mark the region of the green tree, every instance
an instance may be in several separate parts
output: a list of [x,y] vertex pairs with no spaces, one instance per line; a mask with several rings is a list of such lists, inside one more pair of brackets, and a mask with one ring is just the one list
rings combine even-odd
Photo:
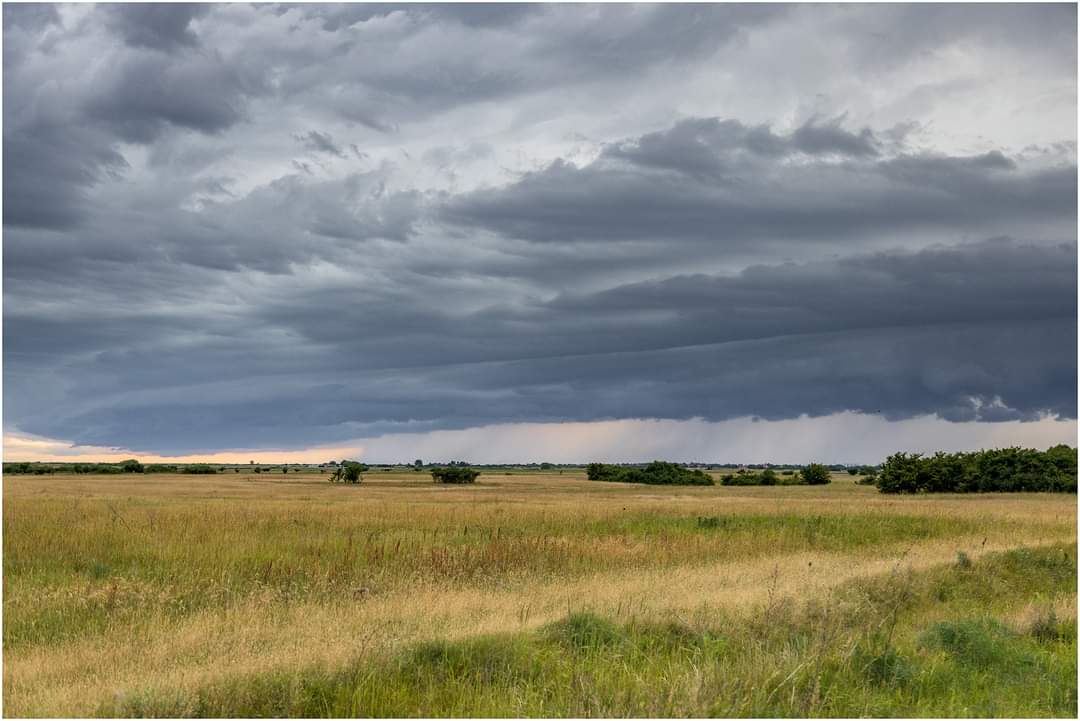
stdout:
[[128,473],[144,473],[144,467],[137,459],[126,459],[119,464],[123,472]]
[[811,463],[802,469],[802,473],[803,483],[810,485],[821,485],[831,483],[831,478],[829,468],[824,465],[816,463]]

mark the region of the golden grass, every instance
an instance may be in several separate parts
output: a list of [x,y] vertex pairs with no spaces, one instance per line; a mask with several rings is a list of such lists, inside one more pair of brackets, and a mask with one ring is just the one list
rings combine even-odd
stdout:
[[[415,641],[530,629],[584,608],[622,620],[701,616],[719,607],[731,612],[780,597],[817,597],[851,579],[954,562],[960,550],[974,559],[991,550],[1059,542],[1076,545],[1076,496],[1028,495],[885,497],[844,477],[827,487],[705,487],[655,488],[588,482],[578,473],[484,475],[475,487],[440,487],[420,473],[370,473],[359,487],[330,485],[323,475],[224,474],[212,476],[11,476],[4,478],[4,707],[8,716],[88,715],[113,698],[146,688],[181,693],[227,676],[340,664]],[[736,520],[717,531],[695,527],[698,515]],[[1038,612],[1020,600],[1010,612],[1021,625]],[[1075,614],[1075,597],[1055,600],[1055,612]]]

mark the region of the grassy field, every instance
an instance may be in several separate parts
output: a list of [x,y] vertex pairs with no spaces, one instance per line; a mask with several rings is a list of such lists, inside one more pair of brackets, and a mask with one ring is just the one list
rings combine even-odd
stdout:
[[838,473],[829,487],[653,487],[587,482],[581,472],[485,473],[474,487],[437,487],[425,473],[370,472],[360,486],[331,485],[324,474],[9,476],[4,479],[3,699],[5,716],[157,715],[180,716],[350,715],[417,716],[1075,716],[1077,708],[1075,495],[885,496]]

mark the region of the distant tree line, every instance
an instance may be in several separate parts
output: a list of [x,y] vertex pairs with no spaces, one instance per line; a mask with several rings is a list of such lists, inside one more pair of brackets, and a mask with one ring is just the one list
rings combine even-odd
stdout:
[[1016,447],[978,451],[969,453],[935,453],[932,457],[919,454],[895,453],[886,460],[876,478],[877,488],[884,493],[911,493],[930,492],[953,493],[1006,492],[1077,492],[1077,449],[1062,444],[1043,451]]
[[135,459],[129,459],[116,463],[37,463],[23,462],[3,463],[3,473],[44,475],[59,474],[93,474],[98,475],[132,473],[165,473],[208,474],[217,473],[218,469],[207,464],[194,464],[182,466],[167,464],[143,464]]
[[611,464],[591,463],[586,467],[587,479],[597,481],[647,484],[652,485],[715,485],[712,477],[698,469],[689,469],[675,463],[654,461],[643,467],[629,467]]

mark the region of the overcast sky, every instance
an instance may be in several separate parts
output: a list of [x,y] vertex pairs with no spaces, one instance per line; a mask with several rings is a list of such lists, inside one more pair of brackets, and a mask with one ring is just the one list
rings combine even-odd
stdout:
[[1075,442],[1077,403],[1077,43],[1075,5],[838,6],[14,5],[3,5],[3,420],[6,458],[136,455],[320,459],[351,454],[373,459],[553,460],[876,461],[890,451]]

